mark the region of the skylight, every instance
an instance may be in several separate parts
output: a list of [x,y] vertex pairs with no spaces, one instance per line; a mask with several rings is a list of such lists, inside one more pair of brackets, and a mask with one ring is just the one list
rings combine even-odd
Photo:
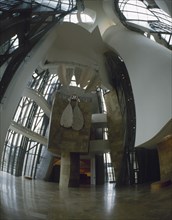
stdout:
[[119,0],[118,2],[118,6],[120,10],[120,11],[123,15],[123,21],[124,19],[127,24],[133,24],[131,23],[138,25],[147,29],[152,33],[159,33],[164,40],[166,40],[169,45],[172,45],[172,41],[171,37],[172,33],[172,18],[165,12],[161,9],[152,1],[152,5],[149,5],[147,1],[143,0]]
[[95,20],[96,14],[94,11],[87,9],[83,10],[85,11],[80,12],[76,12],[76,11],[65,16],[63,20],[63,21],[67,22],[76,23],[82,22],[81,23],[93,24]]
[[42,5],[52,9],[60,9],[64,11],[67,11],[72,9],[76,4],[76,0],[35,0],[35,2]]

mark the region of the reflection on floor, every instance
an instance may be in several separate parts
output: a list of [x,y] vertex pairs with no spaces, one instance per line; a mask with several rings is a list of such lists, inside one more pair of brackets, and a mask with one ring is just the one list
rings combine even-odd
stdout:
[[36,180],[31,180],[20,177],[15,177],[0,171],[0,194],[1,198],[0,211],[0,220],[44,220],[42,219],[51,220],[161,220],[168,220],[172,219],[172,186],[166,187],[158,191],[151,191],[149,186],[136,186],[118,189],[115,189],[114,184],[106,184],[105,186],[89,187],[91,186],[76,188],[69,188],[65,190],[59,190],[57,183],[53,183]]

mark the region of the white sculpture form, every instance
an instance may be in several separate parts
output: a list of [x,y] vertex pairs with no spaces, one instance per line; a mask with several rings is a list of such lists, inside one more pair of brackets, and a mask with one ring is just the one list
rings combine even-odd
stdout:
[[[70,102],[68,104],[64,110],[61,117],[60,121],[60,125],[66,128],[70,128],[70,127],[74,130],[78,131],[82,129],[84,125],[84,118],[82,113],[79,107],[78,102],[80,101],[78,97],[77,96],[73,96],[67,100]],[[76,103],[74,109],[72,109],[71,102],[71,100],[76,100]]]

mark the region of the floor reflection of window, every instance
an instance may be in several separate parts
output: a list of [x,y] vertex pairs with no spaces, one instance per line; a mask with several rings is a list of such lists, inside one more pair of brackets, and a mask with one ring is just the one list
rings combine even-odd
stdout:
[[106,179],[107,182],[111,183],[115,182],[115,176],[114,167],[112,165],[110,153],[104,153],[104,163],[105,167]]

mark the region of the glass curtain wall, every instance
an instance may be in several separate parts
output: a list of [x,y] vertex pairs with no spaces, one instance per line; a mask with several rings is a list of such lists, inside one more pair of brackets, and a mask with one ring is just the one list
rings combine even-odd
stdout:
[[[37,169],[39,168],[39,165],[42,158],[45,147],[40,143],[33,140],[21,134],[16,132],[9,128],[6,137],[2,159],[1,169],[4,171],[16,176],[20,176],[22,175],[30,177],[35,179]],[[14,122],[23,127],[29,129],[29,130],[42,136],[46,136],[46,133],[49,122],[49,119],[41,108],[35,101],[28,97],[22,96],[15,112],[13,119]],[[52,95],[56,89],[57,90],[60,85],[57,73],[53,74],[47,70],[43,70],[39,68],[34,71],[32,78],[29,82],[27,86],[42,96],[51,105],[52,100]]]
[[145,31],[144,35],[152,40],[157,41],[163,38],[170,49],[172,45],[172,18],[164,11],[157,6],[154,1],[146,0],[117,0],[119,1],[115,1],[115,5],[116,9],[119,13],[120,18],[125,25],[130,26],[132,25],[130,24],[135,24],[141,27],[144,27],[146,31]]

